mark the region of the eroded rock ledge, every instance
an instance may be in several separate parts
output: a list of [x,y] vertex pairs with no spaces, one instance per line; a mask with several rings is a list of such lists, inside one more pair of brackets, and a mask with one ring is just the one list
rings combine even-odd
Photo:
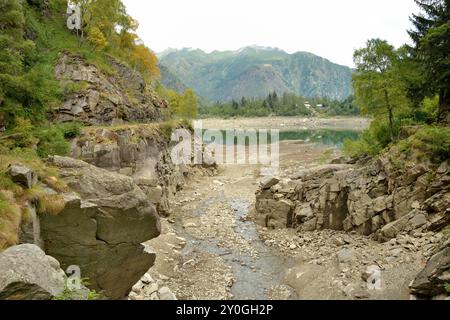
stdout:
[[442,163],[436,171],[421,164],[412,166],[400,174],[392,165],[387,158],[380,158],[365,167],[358,167],[346,164],[340,165],[326,165],[302,171],[289,179],[285,179],[276,184],[262,184],[256,195],[256,205],[259,221],[267,227],[297,227],[304,231],[322,230],[327,229],[353,231],[363,235],[372,235],[381,241],[386,241],[397,236],[401,232],[423,231],[424,230],[439,231],[450,222],[450,175],[448,162]]

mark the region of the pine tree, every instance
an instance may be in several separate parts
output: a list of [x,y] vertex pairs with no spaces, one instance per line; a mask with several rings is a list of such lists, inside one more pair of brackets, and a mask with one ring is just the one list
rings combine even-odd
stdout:
[[411,19],[415,29],[408,32],[415,43],[415,58],[420,65],[424,75],[423,84],[424,95],[432,96],[439,94],[439,104],[438,121],[450,124],[450,24],[450,0],[414,0],[423,11],[420,15],[414,15]]

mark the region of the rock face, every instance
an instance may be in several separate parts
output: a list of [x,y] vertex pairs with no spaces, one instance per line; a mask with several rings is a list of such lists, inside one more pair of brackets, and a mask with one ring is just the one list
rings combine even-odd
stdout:
[[8,172],[11,177],[12,181],[16,183],[21,185],[26,188],[30,188],[32,187],[37,183],[38,179],[37,175],[30,169],[26,167],[19,165],[12,165],[8,170]]
[[63,105],[56,109],[53,114],[54,120],[59,122],[78,121],[91,125],[110,124],[116,121],[124,121],[147,122],[163,119],[162,110],[167,108],[167,102],[159,98],[146,85],[145,81],[140,75],[121,64],[111,58],[110,64],[115,72],[115,76],[108,76],[93,65],[89,65],[80,57],[62,53],[55,69],[56,78],[64,85],[77,88],[65,101]]
[[321,166],[299,172],[290,179],[286,179],[268,189],[261,187],[256,196],[256,208],[259,215],[258,221],[263,222],[266,227],[297,227],[305,231],[328,229],[336,230],[355,231],[363,235],[374,235],[379,241],[386,241],[402,233],[427,230],[438,231],[450,223],[450,173],[448,163],[444,162],[436,171],[419,163],[399,170],[394,168],[387,156],[373,161],[369,164],[361,167],[343,164]]
[[117,299],[125,297],[130,291],[132,287],[153,264],[155,259],[155,254],[141,244],[160,235],[160,221],[155,209],[144,193],[129,177],[98,168],[81,161],[70,158],[58,157],[49,158],[49,164],[59,169],[61,177],[76,194],[64,194],[65,207],[57,216],[46,214],[41,215],[40,220],[41,234],[44,244],[45,251],[59,260],[64,268],[73,265],[79,266],[83,277],[89,278],[92,288],[103,292],[108,297]]
[[411,285],[411,291],[413,294],[423,298],[430,298],[447,293],[443,285],[450,283],[450,240],[447,240],[444,244],[438,247],[435,251],[435,253],[429,261],[423,271],[421,271]]
[[0,300],[49,300],[61,294],[65,287],[65,274],[61,269],[58,261],[51,257],[46,255],[39,247],[31,244],[27,244],[12,247],[1,253],[0,254]]
[[204,167],[200,166],[194,167],[186,165],[174,165],[170,157],[171,145],[158,125],[148,124],[150,125],[128,126],[117,129],[86,129],[80,137],[72,142],[72,157],[80,159],[98,167],[117,172],[132,177],[134,181],[144,192],[149,199],[156,207],[159,214],[165,216],[170,215],[170,199],[185,185],[188,175],[197,171],[201,174],[213,174],[216,170],[216,165]]

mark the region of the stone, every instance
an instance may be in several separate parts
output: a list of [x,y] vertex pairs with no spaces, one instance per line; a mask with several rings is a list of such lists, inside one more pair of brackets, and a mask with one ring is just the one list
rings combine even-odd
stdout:
[[147,192],[146,192],[149,199],[153,204],[158,204],[161,202],[163,195],[163,190],[161,186],[155,186],[157,187],[152,187],[147,190]]
[[350,249],[344,249],[340,251],[337,254],[338,261],[341,263],[347,263],[353,261],[355,258],[354,251]]
[[297,206],[295,210],[295,218],[297,221],[297,223],[300,223],[313,217],[314,215],[314,213],[310,205],[311,204],[306,204],[302,206]]
[[168,301],[173,300],[177,300],[176,296],[175,295],[170,289],[166,287],[161,287],[158,292],[160,299],[161,300]]
[[17,183],[26,188],[31,188],[35,185],[37,184],[38,180],[36,173],[29,168],[21,165],[11,165],[8,170],[8,174],[9,174],[13,182]]
[[414,230],[419,228],[427,224],[428,222],[426,216],[423,214],[416,214],[409,222],[409,223]]
[[59,260],[64,268],[73,265],[80,266],[83,278],[89,278],[90,288],[103,292],[105,296],[114,299],[121,299],[128,295],[132,288],[155,262],[156,254],[148,247],[141,244],[158,236],[161,230],[160,220],[155,208],[147,198],[145,194],[134,182],[132,178],[98,168],[79,160],[62,157],[49,157],[49,164],[59,169],[61,177],[76,194],[64,194],[65,207],[57,216],[45,214],[40,216],[41,233],[46,252]]
[[0,254],[0,300],[49,300],[60,295],[63,291],[65,287],[65,275],[58,262],[53,258],[48,256],[37,246],[29,244],[22,245],[11,247]]
[[271,199],[257,201],[256,207],[258,212],[264,216],[265,222],[265,227],[278,228],[286,228],[291,226],[293,222],[293,202],[287,199],[282,200],[278,201]]
[[432,257],[428,262],[426,266],[419,274],[412,283],[410,287],[412,294],[428,298],[440,295],[445,293],[444,285],[450,282],[450,241],[446,246]]
[[272,187],[276,185],[277,185],[280,181],[281,180],[275,177],[264,177],[260,182],[260,187],[262,190],[266,190],[271,188]]
[[314,218],[306,222],[302,225],[301,230],[304,232],[310,232],[316,230],[317,226],[318,219],[316,218]]

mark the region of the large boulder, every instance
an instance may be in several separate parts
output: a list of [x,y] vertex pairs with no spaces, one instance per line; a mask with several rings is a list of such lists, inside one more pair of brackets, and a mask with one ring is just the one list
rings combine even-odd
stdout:
[[103,292],[108,297],[117,299],[125,297],[130,291],[132,287],[153,264],[155,259],[155,254],[141,244],[160,235],[160,220],[153,205],[142,190],[135,184],[132,178],[98,168],[81,161],[70,158],[60,157],[53,157],[49,159],[49,164],[58,168],[61,177],[76,194],[64,194],[65,207],[58,215],[44,214],[40,216],[41,232],[46,252],[59,260],[64,267],[75,265],[79,266],[83,277],[88,278],[92,288]]
[[443,285],[450,283],[450,240],[447,240],[437,251],[437,252],[428,262],[425,268],[423,269],[412,283],[410,288],[413,294],[421,297],[430,298],[447,293]]
[[49,300],[61,294],[65,287],[65,274],[61,269],[58,261],[51,257],[46,255],[39,247],[31,244],[25,244],[23,245],[15,246],[8,249],[0,254],[0,300]]

